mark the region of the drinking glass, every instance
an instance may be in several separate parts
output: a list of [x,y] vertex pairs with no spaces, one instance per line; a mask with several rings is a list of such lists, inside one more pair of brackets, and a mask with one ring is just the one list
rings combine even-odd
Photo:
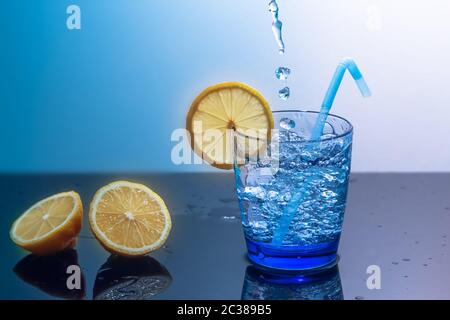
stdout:
[[271,134],[261,138],[245,132],[235,132],[234,168],[238,198],[249,259],[255,264],[269,268],[285,270],[304,270],[328,266],[336,261],[338,246],[342,228],[349,180],[353,129],[351,124],[342,117],[330,114],[327,118],[322,136],[316,140],[311,140],[311,134],[319,113],[310,111],[273,111],[275,127]]

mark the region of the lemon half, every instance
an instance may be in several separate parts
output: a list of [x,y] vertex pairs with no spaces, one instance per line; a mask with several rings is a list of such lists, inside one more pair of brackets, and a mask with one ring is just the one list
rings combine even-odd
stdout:
[[162,198],[145,185],[124,181],[116,181],[103,187],[96,192],[90,206],[89,221],[91,229],[95,236],[100,242],[105,249],[114,254],[125,256],[141,256],[151,252],[161,247],[165,242],[171,230],[171,218],[168,210]]
[[57,194],[42,200],[35,204],[22,214],[13,224],[10,231],[10,237],[17,245],[37,255],[48,255],[53,254],[75,245],[77,237],[82,227],[83,208],[81,200],[79,196],[76,192],[71,191]]

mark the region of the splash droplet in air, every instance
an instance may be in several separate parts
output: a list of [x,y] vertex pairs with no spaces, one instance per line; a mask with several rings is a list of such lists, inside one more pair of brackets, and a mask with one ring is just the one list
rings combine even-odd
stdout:
[[290,88],[288,87],[284,87],[283,89],[279,90],[278,94],[279,98],[285,101],[287,101],[289,99],[290,95]]
[[287,118],[282,118],[280,121],[280,127],[284,129],[289,130],[295,128],[295,124],[294,120]]
[[291,72],[291,70],[289,68],[285,67],[278,67],[275,71],[276,78],[279,80],[287,80]]
[[272,14],[272,30],[279,49],[279,54],[284,54],[285,50],[285,46],[282,37],[282,23],[279,19],[278,14],[279,10],[278,5],[275,0],[271,0],[269,4],[269,10]]

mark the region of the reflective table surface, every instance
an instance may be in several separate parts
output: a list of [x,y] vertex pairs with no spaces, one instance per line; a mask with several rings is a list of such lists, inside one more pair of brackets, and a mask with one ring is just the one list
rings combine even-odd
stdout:
[[[344,225],[339,251],[340,258],[338,264],[325,270],[304,275],[287,274],[279,275],[253,267],[245,257],[246,251],[234,186],[234,179],[231,173],[195,173],[189,174],[68,175],[0,175],[0,299],[412,299],[450,299],[450,185],[450,174],[352,174]],[[147,184],[164,198],[173,216],[173,229],[165,246],[149,256],[137,259],[118,258],[107,253],[91,235],[87,222],[88,205],[95,191],[104,185],[120,178]],[[49,195],[73,189],[81,194],[85,209],[85,222],[76,248],[53,257],[37,257],[29,254],[14,245],[9,238],[9,229],[14,219],[35,202]],[[82,271],[81,290],[68,290],[66,283],[68,278],[67,269],[69,265],[79,265]],[[374,268],[380,271],[379,283],[381,288],[370,288]]]

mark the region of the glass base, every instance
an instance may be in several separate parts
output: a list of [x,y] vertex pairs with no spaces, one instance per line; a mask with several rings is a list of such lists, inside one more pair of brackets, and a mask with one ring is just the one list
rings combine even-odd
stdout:
[[266,243],[258,243],[248,239],[246,239],[249,260],[255,264],[266,268],[279,270],[294,271],[310,270],[312,269],[323,268],[336,263],[337,259],[337,252],[339,239],[331,242],[307,246],[276,246]]

